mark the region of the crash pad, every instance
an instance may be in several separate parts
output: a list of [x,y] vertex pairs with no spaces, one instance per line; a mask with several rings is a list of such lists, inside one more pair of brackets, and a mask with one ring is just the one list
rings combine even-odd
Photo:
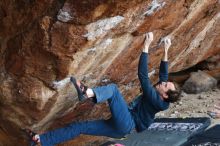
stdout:
[[198,146],[220,146],[220,125],[218,125],[220,124],[216,125],[208,129],[201,133],[194,136],[186,142],[183,146],[193,146],[191,145]]
[[120,140],[116,139],[110,142],[110,140],[101,146],[108,146],[109,143],[118,143],[122,144],[126,146],[180,146],[186,142],[193,136],[202,132],[211,124],[210,119],[206,117],[200,117],[198,118],[163,118],[155,119],[154,123],[151,124],[148,129],[140,133],[134,132],[128,135],[122,140]]

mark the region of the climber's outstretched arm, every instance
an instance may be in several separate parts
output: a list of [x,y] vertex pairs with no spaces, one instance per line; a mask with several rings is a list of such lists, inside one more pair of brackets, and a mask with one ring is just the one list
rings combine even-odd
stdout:
[[146,33],[145,41],[144,46],[142,53],[140,57],[138,68],[138,75],[141,85],[141,87],[143,91],[143,99],[148,101],[149,102],[154,103],[156,99],[157,95],[156,91],[152,85],[150,80],[148,76],[148,50],[150,45],[153,40],[153,34],[151,31],[150,33]]
[[143,80],[149,81],[148,74],[148,53],[149,47],[151,43],[153,40],[153,33],[151,32],[147,33],[145,35],[145,40],[143,50],[140,57],[138,67],[138,76],[141,83],[143,86]]
[[163,61],[168,61],[168,51],[171,45],[171,39],[167,37],[165,37],[164,40],[164,54]]
[[159,82],[167,82],[168,80],[168,51],[171,45],[171,40],[167,37],[166,36],[163,40],[164,46],[164,51],[162,60],[160,64],[159,77]]

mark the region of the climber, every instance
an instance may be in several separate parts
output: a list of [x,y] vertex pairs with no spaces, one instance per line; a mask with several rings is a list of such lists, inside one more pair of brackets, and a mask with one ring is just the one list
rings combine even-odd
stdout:
[[180,97],[180,93],[179,89],[175,86],[173,82],[168,82],[168,50],[171,45],[171,41],[168,37],[164,39],[164,56],[162,60],[160,65],[159,76],[159,82],[153,87],[148,76],[148,49],[150,45],[153,40],[153,34],[151,31],[150,33],[146,33],[145,38],[144,45],[142,53],[140,57],[138,68],[138,75],[143,93],[140,95],[132,102],[128,106],[119,90],[116,84],[111,84],[94,88],[89,88],[73,77],[71,77],[71,81],[75,87],[78,93],[79,100],[82,101],[90,98],[96,103],[103,102],[107,100],[110,108],[111,114],[111,118],[107,120],[99,120],[89,121],[75,122],[71,123],[65,127],[57,129],[41,134],[36,134],[32,131],[28,131],[31,138],[33,145],[39,143],[44,146],[49,146],[57,144],[74,138],[82,134],[100,136],[105,136],[115,138],[119,138],[123,137],[128,134],[135,129],[138,133],[148,128],[153,121],[157,112],[165,110],[169,107],[169,103],[172,103],[178,101]]

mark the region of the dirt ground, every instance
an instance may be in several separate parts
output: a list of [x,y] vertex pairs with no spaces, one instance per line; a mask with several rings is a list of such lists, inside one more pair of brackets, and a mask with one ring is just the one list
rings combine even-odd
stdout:
[[[220,88],[219,86],[215,88],[210,90],[211,91],[204,92],[197,94],[189,94],[183,93],[182,96],[181,100],[177,103],[175,104],[171,104],[169,109],[165,111],[161,112],[156,115],[156,117],[170,117],[177,118],[196,117],[211,117],[206,113],[209,111],[213,109],[214,105],[220,104]],[[215,119],[211,118],[211,125],[218,124],[220,124],[220,119]]]

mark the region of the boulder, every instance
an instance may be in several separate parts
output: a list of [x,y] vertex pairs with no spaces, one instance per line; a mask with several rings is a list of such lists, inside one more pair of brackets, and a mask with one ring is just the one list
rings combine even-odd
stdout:
[[191,74],[188,80],[186,80],[183,86],[183,90],[187,93],[191,93],[195,94],[200,93],[205,91],[209,91],[208,90],[217,86],[217,80],[208,74],[202,71],[197,71],[199,72],[195,72],[191,73]]

